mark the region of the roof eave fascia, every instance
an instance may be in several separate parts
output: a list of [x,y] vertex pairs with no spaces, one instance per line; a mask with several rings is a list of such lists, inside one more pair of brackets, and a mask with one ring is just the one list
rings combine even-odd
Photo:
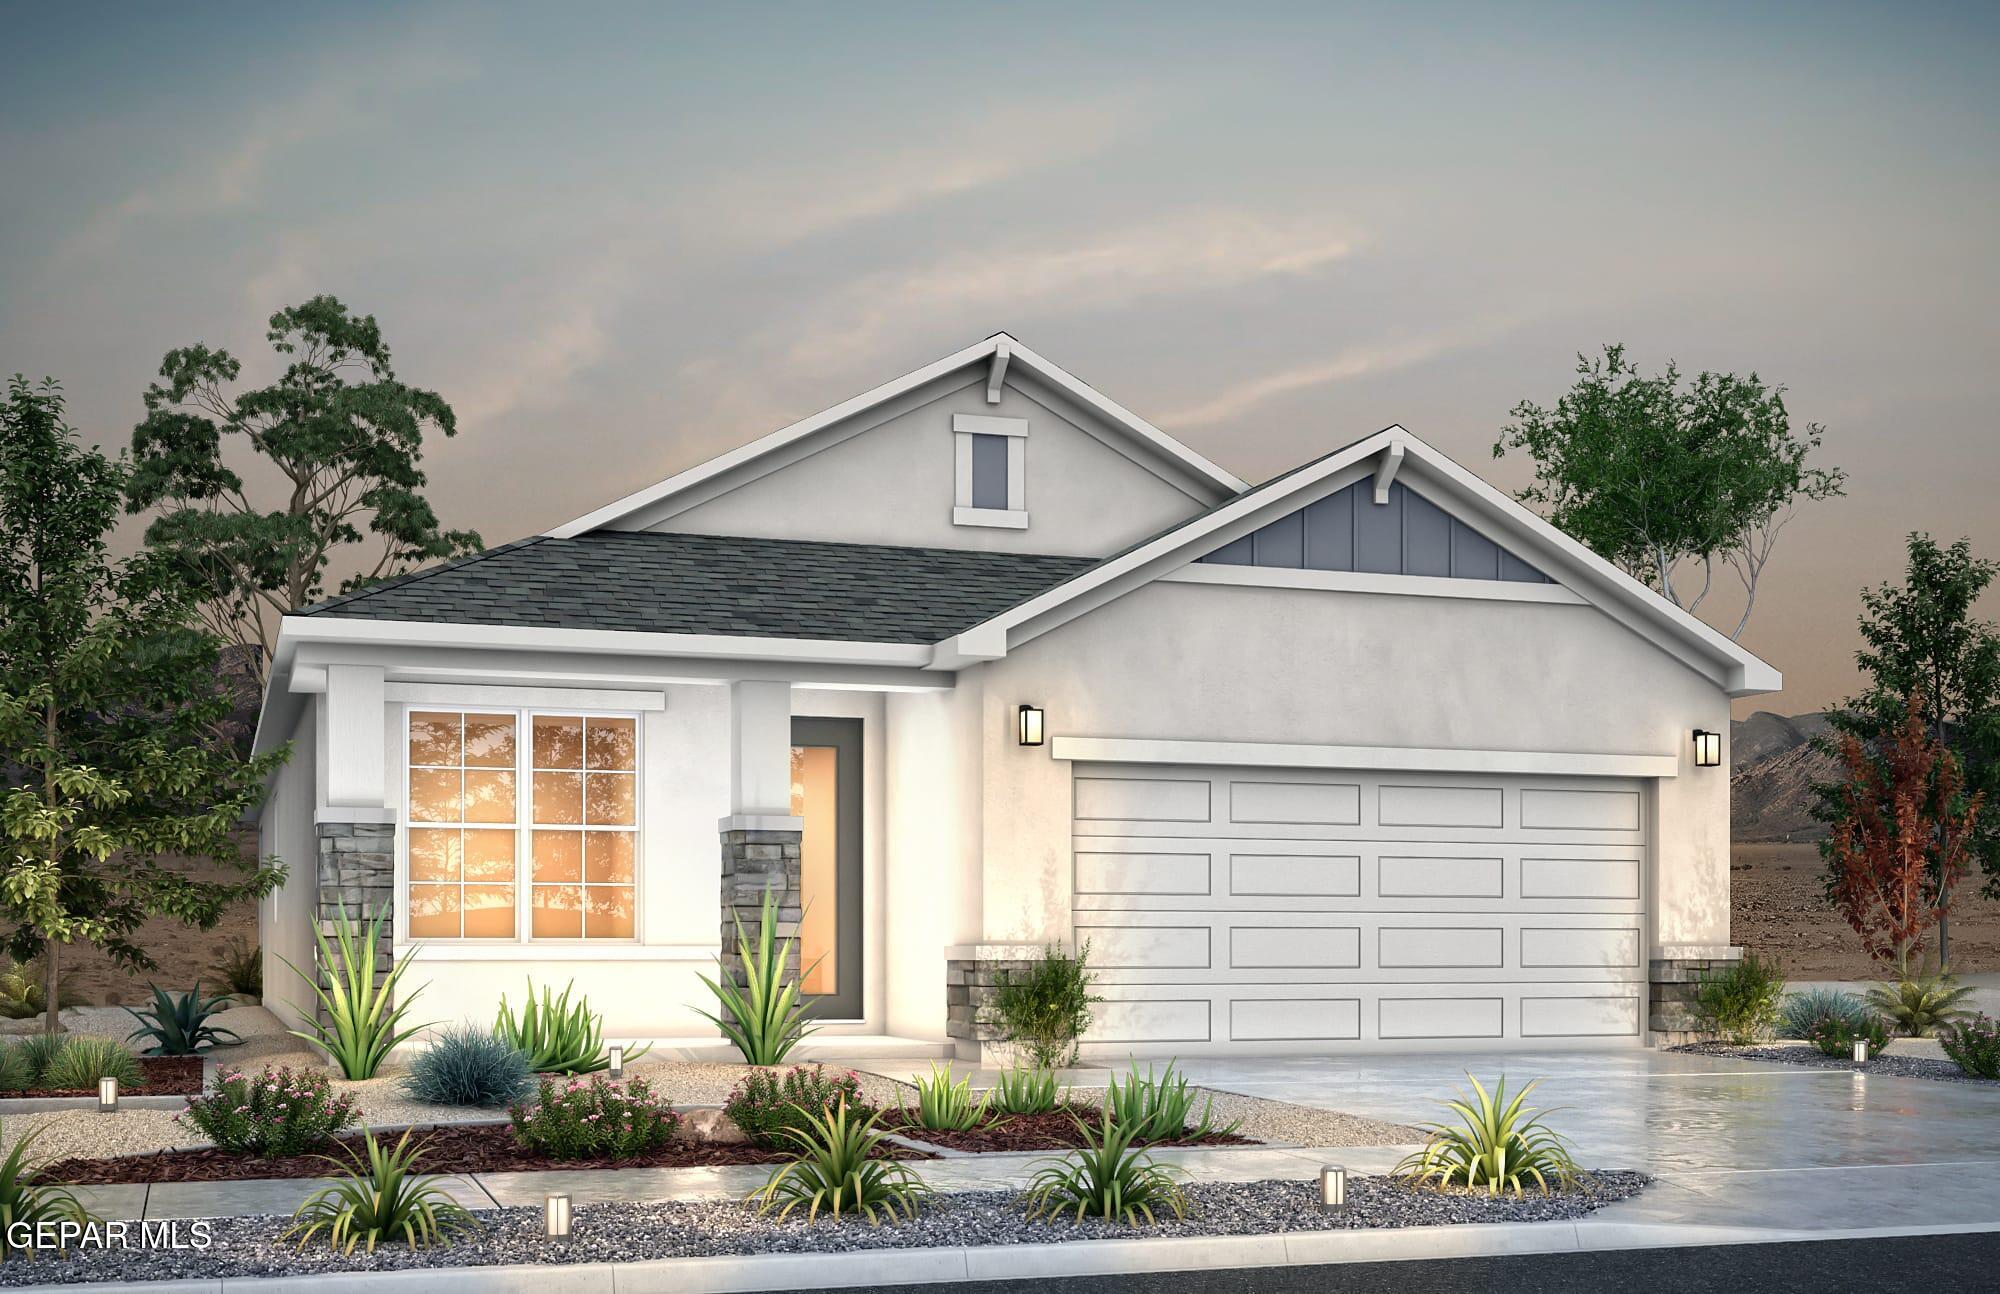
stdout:
[[317,616],[284,618],[280,638],[293,644],[318,643],[362,644],[381,647],[447,647],[525,651],[560,651],[705,659],[740,659],[774,663],[920,667],[930,664],[931,645],[867,641],[669,633],[402,621]]
[[1248,484],[1047,360],[1006,333],[1000,333],[713,458],[543,533],[553,538],[567,538],[612,525],[634,513],[655,507],[668,499],[746,467],[765,456],[962,369],[985,364],[991,373],[996,355],[1004,348],[1009,364],[1017,364],[1125,430],[1165,458],[1229,496],[1246,490]]

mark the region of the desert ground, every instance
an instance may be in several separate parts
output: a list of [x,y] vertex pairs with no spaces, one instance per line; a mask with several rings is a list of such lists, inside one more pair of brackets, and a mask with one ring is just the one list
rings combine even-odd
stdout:
[[[1814,843],[1737,843],[1732,850],[1732,942],[1763,955],[1777,957],[1792,980],[1878,979],[1884,971],[1863,954],[1857,934],[1823,900],[1823,865]],[[1973,894],[1962,900],[1951,921],[1952,969],[1960,973],[2000,971],[2000,902]]]

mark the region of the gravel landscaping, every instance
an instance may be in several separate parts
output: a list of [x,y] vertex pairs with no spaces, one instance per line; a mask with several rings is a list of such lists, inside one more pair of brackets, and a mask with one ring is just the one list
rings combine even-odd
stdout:
[[1432,1191],[1382,1177],[1351,1177],[1346,1212],[1319,1213],[1316,1184],[1272,1181],[1194,1185],[1187,1189],[1195,1211],[1187,1220],[1138,1229],[1105,1222],[1028,1222],[1011,1192],[970,1192],[941,1196],[913,1222],[875,1227],[853,1220],[841,1223],[767,1222],[741,1202],[581,1205],[575,1209],[573,1238],[556,1244],[542,1239],[540,1208],[513,1208],[480,1212],[481,1229],[446,1248],[413,1251],[395,1243],[343,1258],[322,1243],[302,1252],[278,1240],[287,1222],[269,1217],[221,1219],[209,1250],[87,1249],[66,1260],[16,1262],[0,1267],[0,1286],[91,1281],[128,1282],[198,1277],[269,1276],[507,1264],[627,1262],[661,1258],[1064,1242],[1140,1236],[1203,1236],[1574,1219],[1640,1192],[1650,1179],[1637,1172],[1593,1174],[1578,1190],[1551,1196],[1500,1197]]
[[1675,1052],[1769,1062],[1812,1068],[1990,1086],[1997,1082],[1967,1075],[1952,1061],[1933,1057],[1904,1055],[1890,1052],[1876,1056],[1865,1064],[1857,1065],[1848,1057],[1827,1056],[1814,1046],[1774,1044],[1742,1046],[1719,1043],[1698,1043],[1671,1048]]

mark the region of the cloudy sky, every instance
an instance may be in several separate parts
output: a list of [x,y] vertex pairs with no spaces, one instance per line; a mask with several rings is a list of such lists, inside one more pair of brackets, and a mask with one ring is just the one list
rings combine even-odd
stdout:
[[1924,528],[2000,557],[1999,299],[2000,24],[1991,5],[954,5],[0,6],[9,52],[0,90],[0,371],[59,376],[86,435],[122,445],[164,350],[198,340],[230,347],[268,372],[262,322],[274,309],[326,291],[381,319],[403,377],[447,396],[463,431],[430,459],[439,510],[497,542],[537,531],[1002,328],[1253,481],[1396,420],[1510,489],[1527,473],[1488,451],[1514,402],[1558,395],[1579,351],[1622,339],[1645,365],[1748,370],[1788,385],[1794,420],[1825,423],[1828,459],[1853,474],[1849,497],[1804,511],[1787,533],[1745,641],[1787,672],[1787,692],[1755,704],[1795,713],[1850,692],[1857,589],[1899,573],[1903,532]]

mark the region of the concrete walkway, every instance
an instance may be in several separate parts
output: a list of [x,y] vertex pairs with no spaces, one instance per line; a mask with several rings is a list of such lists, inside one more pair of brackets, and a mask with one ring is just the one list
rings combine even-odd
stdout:
[[[1588,1166],[1647,1170],[1659,1183],[1640,1197],[1600,1210],[1577,1227],[1658,1224],[1687,1227],[1776,1228],[1806,1232],[1892,1227],[2000,1226],[2000,1088],[1637,1050],[1626,1052],[1518,1051],[1482,1056],[1474,1069],[1484,1083],[1504,1072],[1514,1084],[1541,1078],[1530,1104],[1559,1109],[1550,1122],[1573,1140],[1577,1158]],[[1462,1057],[1443,1054],[1330,1059],[1192,1060],[1184,1066],[1191,1080],[1209,1087],[1406,1123],[1441,1119],[1440,1099],[1466,1088]],[[1378,1167],[1362,1152],[1348,1152],[1352,1167]]]

